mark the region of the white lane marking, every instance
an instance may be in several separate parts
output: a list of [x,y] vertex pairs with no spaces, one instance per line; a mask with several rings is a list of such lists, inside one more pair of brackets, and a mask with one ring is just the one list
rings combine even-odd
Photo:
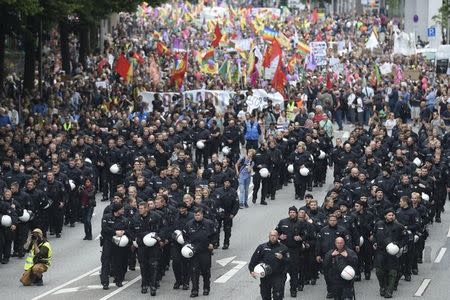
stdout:
[[[98,272],[96,272],[89,275],[91,277],[96,276],[100,276],[100,271]],[[135,270],[140,270],[140,268],[141,267],[137,266],[136,265]],[[131,271],[126,271],[129,272],[135,272],[133,271],[129,270]]]
[[248,263],[244,261],[232,261],[233,264],[237,264],[237,265],[220,277],[213,282],[217,283],[225,283],[241,269]]
[[416,297],[421,297],[425,291],[429,284],[431,280],[432,279],[424,279],[422,283],[419,287],[415,294],[413,295]]
[[[69,288],[64,288],[59,290],[52,294],[55,295],[69,293],[86,291],[100,289],[104,288],[103,287],[102,285],[90,285],[86,286],[82,286]],[[122,283],[126,283],[125,281]]]
[[101,236],[101,234],[99,234],[95,239],[95,241],[99,240]]
[[90,274],[100,270],[101,266],[99,266],[94,269],[87,272],[69,281],[46,292],[31,299],[32,300],[37,300],[45,297],[46,296],[51,294],[60,289],[64,288],[64,287],[73,283],[85,277],[90,275]]
[[230,263],[232,261],[236,258],[236,256],[232,256],[232,257],[225,258],[215,261],[223,267]]
[[441,248],[434,262],[435,263],[440,263],[447,249],[448,248]]
[[125,289],[132,285],[141,279],[141,275],[138,276],[126,284],[109,294],[100,299],[101,300],[105,300],[110,298],[119,293]]
[[447,234],[447,238],[448,236],[450,239],[450,226]]

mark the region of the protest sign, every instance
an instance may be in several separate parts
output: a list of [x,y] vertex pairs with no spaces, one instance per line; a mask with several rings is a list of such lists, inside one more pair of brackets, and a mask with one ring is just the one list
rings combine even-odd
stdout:
[[309,44],[311,51],[314,55],[314,58],[316,62],[316,65],[321,66],[323,66],[327,64],[327,46],[326,42],[322,41],[323,42],[312,42]]

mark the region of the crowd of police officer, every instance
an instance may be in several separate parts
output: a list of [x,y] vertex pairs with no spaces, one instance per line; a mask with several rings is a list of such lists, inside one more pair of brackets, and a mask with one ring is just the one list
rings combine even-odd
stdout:
[[[428,225],[441,222],[440,218],[450,186],[449,133],[438,137],[433,130],[427,130],[423,125],[416,134],[407,124],[396,127],[393,137],[387,137],[385,129],[376,127],[369,131],[357,126],[346,141],[339,139],[329,153],[328,159],[334,164],[334,186],[328,191],[321,207],[311,194],[304,194],[308,183],[299,168],[314,166],[314,158],[307,152],[314,151],[313,147],[305,146],[306,142],[299,142],[297,148],[292,154],[294,166],[294,184],[302,184],[295,188],[295,194],[306,201],[298,210],[295,206],[289,208],[289,217],[281,220],[270,235],[269,242],[261,245],[257,248],[249,265],[250,271],[254,277],[261,277],[261,294],[263,299],[283,299],[286,274],[290,276],[290,293],[293,298],[308,285],[315,285],[320,270],[327,284],[327,298],[350,299],[354,298],[353,281],[361,281],[362,276],[370,281],[373,268],[378,279],[381,297],[392,298],[400,279],[411,282],[411,276],[418,274],[426,239],[429,234]],[[352,266],[354,274],[346,280],[340,276],[346,266]],[[344,264],[341,253],[345,253]],[[352,259],[354,252],[357,259]]]

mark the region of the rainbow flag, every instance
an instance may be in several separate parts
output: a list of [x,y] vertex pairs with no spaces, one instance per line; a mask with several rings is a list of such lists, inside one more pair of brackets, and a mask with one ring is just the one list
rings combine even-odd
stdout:
[[278,31],[275,30],[269,27],[265,26],[263,31],[262,32],[262,36],[264,40],[271,41],[278,36]]
[[306,55],[310,53],[311,50],[310,49],[308,45],[302,42],[299,42],[297,45],[297,52],[302,55]]

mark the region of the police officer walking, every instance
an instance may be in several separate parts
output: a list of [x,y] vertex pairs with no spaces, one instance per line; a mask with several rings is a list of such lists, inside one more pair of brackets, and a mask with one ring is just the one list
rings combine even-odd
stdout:
[[129,220],[124,217],[124,206],[120,203],[114,203],[112,206],[112,212],[104,215],[102,220],[101,239],[102,252],[101,259],[102,267],[101,265],[100,279],[104,290],[109,290],[109,280],[110,268],[112,268],[112,273],[116,286],[121,287],[127,269],[128,249],[128,243],[122,244],[128,239],[127,236],[131,236],[129,230]]
[[289,217],[281,220],[280,221],[277,226],[276,229],[280,236],[279,236],[281,243],[285,245],[288,249],[290,257],[290,263],[287,271],[290,276],[290,289],[291,297],[297,297],[297,290],[300,284],[300,250],[302,246],[301,228],[301,224],[298,219],[298,215],[297,208],[293,206],[289,208]]
[[[346,246],[344,239],[341,236],[335,239],[335,247],[326,253],[324,259],[324,271],[326,272],[328,280],[327,287],[332,293],[335,300],[349,300],[353,299],[354,292],[353,289],[353,279],[358,262],[358,258],[355,252]],[[345,274],[350,277],[346,277],[342,274],[350,267],[350,272],[353,271],[352,274]]]
[[191,298],[198,297],[199,289],[199,278],[201,273],[203,280],[203,295],[209,295],[210,291],[211,263],[211,256],[213,249],[213,239],[215,232],[215,226],[213,222],[205,218],[204,217],[202,209],[198,208],[194,212],[194,219],[187,222],[183,230],[183,235],[186,243],[192,244],[195,250],[194,254],[190,260],[190,264],[192,284],[192,288],[190,296]]
[[[284,298],[284,291],[287,269],[290,262],[290,256],[288,248],[283,244],[279,242],[279,235],[276,230],[272,230],[269,235],[269,241],[258,246],[252,256],[249,265],[249,270],[252,277],[256,278],[260,277],[260,293],[263,300],[268,300],[272,299],[276,300],[280,300]],[[262,265],[264,269],[264,273],[259,273],[256,267]]]
[[[160,243],[158,236],[162,226],[162,219],[160,215],[153,211],[149,211],[147,202],[141,202],[138,206],[139,213],[134,216],[132,220],[132,229],[135,240],[137,244],[138,257],[142,279],[141,290],[142,295],[148,293],[148,287],[150,287],[150,292],[152,296],[156,296],[156,286],[158,271],[158,265],[161,255]],[[149,238],[150,233],[155,235]]]
[[239,201],[237,193],[235,189],[231,187],[231,178],[226,177],[223,181],[223,187],[217,189],[215,193],[215,198],[216,204],[218,208],[218,231],[216,243],[218,245],[220,241],[220,230],[223,224],[224,234],[224,241],[222,249],[227,250],[229,246],[233,221],[234,216],[236,215],[239,209]]

